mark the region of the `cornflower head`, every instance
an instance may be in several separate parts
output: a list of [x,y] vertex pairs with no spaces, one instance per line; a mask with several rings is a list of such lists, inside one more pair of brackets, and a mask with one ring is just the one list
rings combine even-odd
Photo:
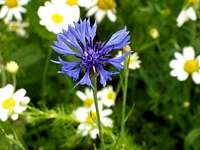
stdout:
[[73,80],[77,82],[76,86],[80,84],[81,85],[86,85],[92,87],[91,77],[95,74],[100,76],[100,82],[104,87],[107,81],[112,79],[112,75],[119,73],[116,71],[112,72],[104,69],[104,68],[107,63],[110,64],[119,71],[119,70],[123,69],[123,65],[121,64],[129,54],[129,52],[125,53],[119,57],[114,57],[110,52],[121,49],[125,46],[129,44],[130,38],[129,33],[126,28],[120,30],[113,34],[109,40],[104,42],[94,42],[97,27],[95,22],[92,26],[89,19],[84,19],[86,20],[81,20],[73,25],[69,25],[68,30],[63,30],[63,32],[57,35],[57,39],[54,43],[53,47],[55,51],[63,56],[73,56],[75,57],[74,61],[66,61],[59,57],[58,56],[58,61],[52,61],[62,66],[59,72],[73,78]]

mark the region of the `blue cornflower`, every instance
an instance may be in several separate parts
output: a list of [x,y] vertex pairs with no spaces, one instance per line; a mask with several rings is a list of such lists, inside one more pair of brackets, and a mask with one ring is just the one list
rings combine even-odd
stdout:
[[77,81],[82,74],[83,76],[77,84],[92,86],[91,80],[91,76],[97,73],[100,75],[100,83],[105,87],[107,80],[111,80],[112,75],[119,73],[117,72],[111,72],[104,69],[105,64],[108,63],[110,64],[118,70],[124,69],[122,63],[129,54],[130,53],[126,53],[120,57],[112,57],[111,51],[117,50],[121,49],[129,43],[130,38],[129,33],[126,28],[120,30],[111,36],[109,40],[105,42],[94,42],[94,38],[96,34],[96,28],[97,30],[96,24],[91,25],[89,19],[86,19],[77,23],[72,26],[70,25],[67,31],[63,30],[63,32],[57,35],[57,41],[55,41],[53,47],[56,52],[64,56],[73,56],[77,59],[72,59],[75,61],[66,61],[59,57],[58,56],[58,61],[53,61],[56,63],[62,65],[60,73],[65,74],[70,77],[72,77],[74,81]]

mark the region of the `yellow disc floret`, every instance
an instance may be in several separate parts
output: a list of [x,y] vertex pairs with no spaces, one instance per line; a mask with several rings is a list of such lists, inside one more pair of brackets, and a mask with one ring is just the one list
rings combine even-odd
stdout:
[[4,109],[11,110],[15,107],[16,103],[14,99],[11,97],[12,98],[5,99],[2,104],[2,106]]
[[5,3],[5,5],[9,7],[9,8],[13,8],[17,6],[18,6],[18,0],[6,0]]
[[64,19],[62,15],[58,13],[54,13],[52,16],[52,21],[57,24],[61,24],[62,23]]
[[199,67],[199,64],[197,60],[193,59],[191,60],[187,60],[184,65],[184,69],[186,72],[190,74],[195,72],[198,71]]
[[87,98],[84,102],[84,106],[87,107],[91,107],[93,103],[93,99],[89,98]]
[[94,123],[97,118],[97,116],[96,112],[91,112],[90,114],[89,112],[87,119],[87,123],[92,124]]
[[115,96],[116,96],[114,92],[113,91],[109,91],[107,95],[107,99],[113,101],[115,100]]
[[100,9],[106,10],[113,9],[115,6],[115,0],[98,0],[97,6],[98,5]]
[[73,6],[78,4],[78,0],[68,0],[66,1],[68,5]]

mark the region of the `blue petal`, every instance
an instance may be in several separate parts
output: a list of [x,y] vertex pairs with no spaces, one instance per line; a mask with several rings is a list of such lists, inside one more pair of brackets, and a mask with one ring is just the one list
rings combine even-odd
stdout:
[[61,73],[68,75],[66,76],[72,77],[74,81],[77,81],[79,77],[81,69],[79,66],[78,68],[77,68],[73,70],[65,70],[63,69],[62,68]]
[[80,64],[81,63],[76,61],[72,62],[68,62],[61,59],[63,58],[59,57],[58,56],[58,61],[51,60],[53,61],[51,62],[62,65],[62,68],[65,70],[71,70],[76,67],[76,66]]
[[130,53],[128,52],[125,53],[121,56],[113,58],[107,59],[103,59],[102,62],[106,62],[111,64],[116,68],[119,70],[123,69],[125,67],[122,65],[121,64]]
[[89,69],[88,69],[83,77],[76,85],[76,86],[80,84],[81,85],[89,85],[87,86],[92,87],[92,85],[90,77],[90,75],[89,71],[90,73]]
[[118,72],[110,72],[103,69],[103,66],[99,66],[98,69],[98,71],[100,75],[100,83],[104,86],[106,86],[107,80],[112,80],[112,75],[118,74]]
[[54,49],[57,53],[62,54],[66,56],[67,55],[73,55],[77,54],[77,53],[71,50],[64,42],[60,41],[55,41],[54,44],[53,49],[54,47]]
[[111,50],[121,49],[125,46],[129,44],[130,40],[130,36],[128,35],[129,33],[126,28],[123,29],[118,31],[114,34],[112,36],[105,44],[101,51],[105,53],[109,52]]

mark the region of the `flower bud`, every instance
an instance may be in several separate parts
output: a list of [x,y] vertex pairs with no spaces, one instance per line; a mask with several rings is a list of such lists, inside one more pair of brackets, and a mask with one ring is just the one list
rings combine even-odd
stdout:
[[155,28],[151,28],[149,32],[150,36],[154,39],[157,39],[159,36],[159,31]]
[[18,71],[19,66],[18,65],[15,61],[11,61],[6,64],[6,69],[9,73],[14,74]]
[[123,51],[126,52],[132,51],[131,50],[131,49],[130,45],[125,45],[127,46],[123,47]]

